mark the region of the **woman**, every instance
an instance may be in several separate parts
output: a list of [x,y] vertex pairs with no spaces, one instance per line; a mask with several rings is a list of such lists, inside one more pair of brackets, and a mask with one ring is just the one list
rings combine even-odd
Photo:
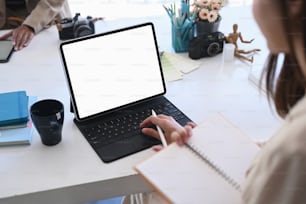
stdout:
[[27,46],[31,41],[34,35],[51,24],[54,19],[59,20],[63,18],[71,16],[69,5],[67,0],[0,0],[0,29],[14,29],[0,36],[0,40],[11,38],[13,45],[14,43],[15,50],[20,50]]
[[[266,82],[267,93],[269,101],[273,101],[278,114],[284,119],[284,123],[280,129],[264,146],[251,165],[246,175],[246,179],[242,191],[242,203],[247,204],[306,204],[306,98],[305,94],[306,80],[306,0],[253,0],[253,10],[254,16],[261,30],[266,38],[270,52],[264,75]],[[150,117],[144,120],[141,124],[144,133],[152,136],[158,138],[158,133],[154,130],[150,128],[144,128],[152,124],[160,126],[164,131],[169,142],[177,141],[180,145],[191,136],[193,124],[188,124],[183,128],[170,117],[162,115],[158,115],[158,117]],[[285,57],[278,79],[277,76],[277,58],[283,53]],[[157,151],[162,147],[154,147]]]

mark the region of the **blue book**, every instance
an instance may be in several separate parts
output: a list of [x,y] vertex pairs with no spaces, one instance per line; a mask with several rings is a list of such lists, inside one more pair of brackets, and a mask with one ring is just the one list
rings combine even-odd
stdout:
[[16,91],[14,92],[1,93],[0,96],[0,126],[8,126],[12,125],[23,124],[27,122],[29,118],[28,103],[28,96],[27,96],[25,91]]
[[[20,128],[13,128],[4,130],[0,130],[0,146],[17,145],[27,145],[31,144],[32,140],[33,130],[34,129],[33,126],[31,119],[29,119],[26,125],[26,127]],[[28,110],[32,104],[37,101],[37,97],[31,96],[30,95],[27,109]]]
[[27,126],[23,128],[16,128],[4,130],[0,130],[0,146],[17,145],[27,145],[31,144],[32,140],[33,129],[32,120],[28,121]]

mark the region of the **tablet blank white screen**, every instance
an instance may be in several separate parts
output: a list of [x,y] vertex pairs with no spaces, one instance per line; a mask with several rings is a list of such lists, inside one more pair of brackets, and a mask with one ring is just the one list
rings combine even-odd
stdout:
[[137,101],[160,94],[165,92],[154,39],[151,25],[132,29],[75,42],[69,44],[65,44],[62,48],[71,85],[73,91],[79,117],[83,118]]

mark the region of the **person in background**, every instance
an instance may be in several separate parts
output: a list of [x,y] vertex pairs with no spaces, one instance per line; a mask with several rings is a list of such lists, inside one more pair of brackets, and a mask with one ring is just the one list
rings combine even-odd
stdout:
[[31,41],[35,34],[46,28],[52,24],[54,20],[59,20],[66,17],[71,17],[70,9],[67,0],[0,0],[0,29],[13,29],[0,36],[0,40],[11,39],[16,51],[17,50],[20,50],[27,46]]
[[[273,103],[278,114],[284,119],[281,128],[263,145],[259,154],[255,157],[246,174],[246,178],[242,190],[241,204],[306,204],[306,198],[306,94],[305,96],[306,87],[306,0],[253,0],[253,12],[255,19],[267,41],[270,52],[262,78],[266,81],[267,97],[271,104]],[[148,126],[153,125],[159,125],[163,130],[168,142],[176,142],[181,145],[191,137],[194,124],[188,124],[184,127],[180,126],[171,116],[159,115],[155,117],[150,116],[141,123],[142,131],[144,134],[159,138],[158,132]],[[156,203],[160,202],[160,198],[153,199],[156,194],[143,194],[144,200],[151,200],[146,203]],[[127,196],[123,203],[130,203]],[[284,56],[284,60],[279,62],[280,56]],[[163,147],[155,147],[157,151]],[[280,68],[277,63],[283,63]]]

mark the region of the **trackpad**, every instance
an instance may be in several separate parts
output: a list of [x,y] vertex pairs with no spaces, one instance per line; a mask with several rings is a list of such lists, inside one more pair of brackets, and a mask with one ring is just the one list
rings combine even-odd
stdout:
[[136,136],[130,137],[126,139],[118,141],[114,143],[98,148],[96,152],[98,153],[103,161],[107,163],[123,157],[140,151],[151,147],[154,145],[160,144],[160,141],[156,139],[149,136],[142,135],[138,135]]

